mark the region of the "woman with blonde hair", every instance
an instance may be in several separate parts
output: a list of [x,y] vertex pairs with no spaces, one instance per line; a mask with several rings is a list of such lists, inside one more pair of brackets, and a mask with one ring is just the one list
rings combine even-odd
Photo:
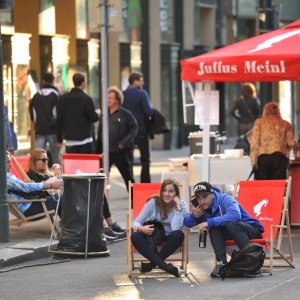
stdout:
[[240,99],[235,102],[234,106],[231,111],[232,116],[237,119],[238,123],[238,136],[242,135],[245,136],[248,131],[252,129],[254,123],[260,113],[260,108],[258,102],[256,98],[256,89],[253,83],[247,82],[242,85],[242,93]]
[[262,118],[257,119],[253,128],[250,143],[250,155],[251,163],[255,170],[255,179],[259,180],[280,179],[286,179],[290,152],[293,147],[296,143],[294,136],[292,127],[290,123],[282,119],[281,116],[279,107],[277,103],[273,101],[264,105]]
[[48,166],[49,158],[48,158],[46,150],[37,148],[32,151],[31,150],[28,166],[26,171],[29,178],[34,181],[36,182],[40,182],[48,180],[52,175],[49,171]]
[[[182,231],[183,222],[186,212],[186,202],[180,199],[179,188],[179,184],[175,179],[167,178],[161,183],[160,195],[155,195],[148,200],[133,224],[134,233],[132,233],[131,238],[132,243],[137,250],[141,254],[151,262],[147,263],[141,263],[140,268],[140,272],[150,272],[153,268],[157,266],[161,269],[171,274],[176,277],[180,277],[181,273],[181,269],[173,264],[167,264],[164,260],[177,250],[181,245],[184,239],[184,234]],[[166,239],[160,250],[155,249],[150,245],[148,237],[154,234],[154,225],[146,225],[144,222],[148,220],[155,220],[161,222],[164,228],[166,236]]]

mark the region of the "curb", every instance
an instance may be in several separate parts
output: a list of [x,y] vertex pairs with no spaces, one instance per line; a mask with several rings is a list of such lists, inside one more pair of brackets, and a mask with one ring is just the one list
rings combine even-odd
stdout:
[[[34,247],[29,247],[21,244],[17,244],[17,245],[10,246],[5,249],[0,250],[0,272],[1,268],[18,264],[28,261],[34,260],[47,257],[50,255],[48,251],[49,245],[44,244],[40,246]],[[4,257],[6,258],[1,258],[1,256]],[[55,243],[51,244],[54,245]]]

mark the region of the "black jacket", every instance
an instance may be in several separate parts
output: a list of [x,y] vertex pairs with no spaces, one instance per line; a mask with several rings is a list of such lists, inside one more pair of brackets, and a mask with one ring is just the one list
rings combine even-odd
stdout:
[[234,106],[231,111],[232,116],[237,119],[239,123],[246,124],[252,123],[256,120],[260,113],[260,109],[258,103],[256,99],[251,97],[245,97],[244,99],[240,99],[235,102]]
[[[138,129],[137,122],[135,118],[131,112],[121,106],[118,110],[111,114],[108,114],[109,125],[109,153],[116,153],[124,151],[118,148],[118,144],[123,145],[125,149],[128,148],[132,148],[136,134]],[[98,131],[98,139],[96,147],[96,152],[101,153],[103,149],[102,148],[102,124],[99,124]]]
[[95,111],[95,107],[92,100],[82,89],[78,88],[73,88],[70,92],[65,94],[61,96],[58,102],[57,109],[57,139],[60,144],[64,139],[68,140],[81,141],[87,138],[91,137],[92,122],[93,123],[99,120],[99,116]]
[[34,95],[30,103],[29,107],[29,111],[31,120],[35,123],[35,133],[41,135],[56,134],[56,113],[57,115],[56,107],[58,100],[59,95],[58,91],[55,87],[48,85],[44,85],[41,90]]

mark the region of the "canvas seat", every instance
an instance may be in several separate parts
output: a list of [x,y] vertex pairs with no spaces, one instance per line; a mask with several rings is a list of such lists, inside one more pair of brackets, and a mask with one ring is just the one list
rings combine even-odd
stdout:
[[[127,252],[128,274],[129,278],[134,271],[138,269],[138,262],[147,262],[148,260],[140,255],[135,249],[131,243],[132,222],[139,214],[143,207],[146,202],[152,195],[159,194],[161,185],[161,183],[129,183],[129,190],[128,207],[129,207],[127,215]],[[167,261],[178,261],[182,264],[180,266],[186,276],[187,274],[188,250],[188,228],[184,227],[183,230],[185,237],[182,245],[179,250],[179,254],[175,253],[165,260]]]
[[[235,196],[237,200],[252,217],[258,219],[264,227],[265,231],[262,239],[255,239],[250,241],[256,242],[264,246],[267,251],[269,252],[265,260],[264,267],[269,269],[270,276],[272,275],[273,267],[295,267],[293,260],[293,254],[291,234],[289,218],[288,202],[291,184],[291,176],[286,180],[269,180],[241,181],[237,182],[235,189]],[[285,241],[286,243],[288,254],[283,253],[282,245]],[[235,245],[233,240],[226,241],[226,246],[231,246]],[[283,236],[286,231],[286,237]]]
[[[45,203],[47,199],[27,199],[13,200],[8,198],[7,200],[9,211],[14,217],[9,221],[9,225],[17,225],[19,226],[23,224],[31,222],[40,220],[46,218],[49,224],[52,233],[55,228],[54,224],[54,220],[55,210],[48,210]],[[20,156],[14,156],[10,154],[9,156],[11,163],[11,173],[15,175],[18,178],[28,183],[30,180],[23,168],[27,166],[29,161],[30,155]],[[23,202],[32,203],[37,202],[41,203],[43,208],[43,212],[30,216],[25,216],[22,212],[17,205],[17,203],[25,203]]]
[[62,163],[63,173],[66,174],[92,173],[104,172],[101,168],[101,163],[102,155],[98,154],[79,154],[67,153],[63,153],[62,156]]

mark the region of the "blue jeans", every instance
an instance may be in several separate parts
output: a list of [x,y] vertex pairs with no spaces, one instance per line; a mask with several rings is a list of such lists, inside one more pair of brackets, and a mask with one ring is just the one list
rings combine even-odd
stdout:
[[168,235],[164,244],[161,250],[157,254],[147,242],[143,233],[137,232],[131,233],[131,241],[134,246],[138,251],[141,254],[150,261],[153,267],[157,266],[164,271],[167,265],[167,264],[164,260],[172,254],[181,246],[184,239],[184,233],[180,230],[175,230]]
[[[39,202],[33,202],[30,206],[24,213],[25,216],[32,216],[41,213],[45,212],[44,211],[42,204]],[[45,203],[48,210],[56,210],[56,208],[58,203],[59,202],[54,199],[52,195],[48,195],[42,198],[46,199],[46,201]],[[60,216],[60,208],[58,212]],[[56,196],[53,196],[57,198],[57,194]],[[62,201],[62,197],[61,200],[59,201]],[[60,203],[61,205],[61,202]]]
[[36,148],[46,149],[47,142],[48,143],[49,143],[52,161],[54,163],[60,163],[59,155],[60,153],[60,149],[57,144],[57,139],[55,134],[51,134],[47,135],[36,135],[35,138],[35,144]]

